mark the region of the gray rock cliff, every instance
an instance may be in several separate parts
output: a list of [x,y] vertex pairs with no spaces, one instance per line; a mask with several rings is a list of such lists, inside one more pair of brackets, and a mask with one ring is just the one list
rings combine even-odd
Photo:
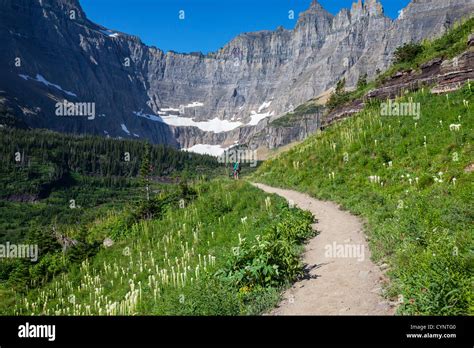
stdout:
[[[394,50],[404,43],[439,36],[456,21],[474,14],[474,0],[414,0],[402,11],[398,19],[392,20],[385,16],[381,4],[376,0],[357,1],[350,9],[343,9],[335,16],[328,12],[315,0],[307,11],[301,13],[293,30],[279,29],[241,34],[218,51],[205,55],[199,53],[187,54],[168,52],[143,44],[139,38],[105,28],[88,20],[77,0],[0,0],[0,36],[3,48],[0,52],[0,101],[9,105],[32,126],[77,133],[89,133],[115,137],[144,138],[178,147],[188,148],[196,144],[229,145],[244,142],[267,127],[270,121],[331,88],[344,76],[352,87],[361,74],[367,73],[370,78],[390,65]],[[66,100],[74,103],[95,102],[95,118],[57,116],[57,103]],[[279,133],[276,137],[286,137],[294,132],[285,130],[285,134]],[[281,143],[270,139],[269,144]]]

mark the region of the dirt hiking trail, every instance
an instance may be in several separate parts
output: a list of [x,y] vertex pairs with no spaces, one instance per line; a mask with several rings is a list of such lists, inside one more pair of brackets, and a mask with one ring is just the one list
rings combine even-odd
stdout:
[[[395,311],[393,304],[381,297],[382,283],[386,278],[381,270],[370,259],[370,253],[363,229],[363,225],[360,219],[341,209],[334,203],[315,199],[305,194],[290,190],[270,187],[263,184],[252,184],[267,193],[274,193],[292,202],[301,209],[310,211],[318,221],[312,227],[320,233],[316,237],[312,238],[306,246],[303,256],[303,262],[305,266],[305,278],[295,283],[284,293],[282,301],[277,308],[268,314],[272,315],[393,315]],[[329,250],[335,254],[330,255]]]

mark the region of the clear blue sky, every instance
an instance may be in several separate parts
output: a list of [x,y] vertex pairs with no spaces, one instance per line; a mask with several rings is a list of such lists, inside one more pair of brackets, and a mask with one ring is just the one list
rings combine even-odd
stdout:
[[[289,29],[293,28],[300,13],[309,7],[311,0],[79,0],[89,19],[110,29],[114,29],[140,37],[144,43],[157,47],[165,51],[172,50],[179,52],[187,52],[200,51],[204,53],[217,50],[241,32],[264,30],[273,30],[280,25]],[[381,0],[387,16],[394,18],[398,16],[398,11],[408,4],[410,0]],[[319,0],[320,4],[331,13],[335,14],[342,8],[350,8],[353,0]],[[295,10],[295,17],[294,21],[288,18],[288,10]],[[179,10],[185,10],[185,20],[179,20]]]

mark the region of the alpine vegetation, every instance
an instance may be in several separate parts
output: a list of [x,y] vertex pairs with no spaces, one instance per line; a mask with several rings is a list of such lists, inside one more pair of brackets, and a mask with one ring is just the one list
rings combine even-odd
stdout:
[[[380,104],[372,103],[357,115],[335,124],[277,157],[264,162],[254,175],[254,179],[272,185],[297,189],[323,199],[338,202],[350,211],[367,219],[367,233],[373,258],[381,264],[386,264],[391,281],[386,290],[388,297],[399,302],[398,311],[402,314],[447,315],[467,315],[472,309],[470,258],[470,246],[472,241],[472,177],[474,154],[472,145],[474,121],[471,107],[474,97],[474,86],[467,82],[461,89],[446,96],[419,91],[400,98],[398,102],[421,104],[425,117],[417,118],[399,116],[385,117],[380,114]],[[342,245],[328,245],[328,255],[334,256],[350,254]]]
[[[176,44],[196,44],[194,22],[208,27],[215,37],[199,37],[211,46],[183,53],[146,45],[139,37],[119,31],[125,7],[121,0],[106,8],[108,17],[121,16],[114,31],[92,21],[85,13],[105,6],[98,1],[60,0],[23,1],[0,0],[0,227],[0,315],[25,316],[226,316],[271,314],[472,315],[472,173],[474,169],[473,128],[474,0],[410,0],[395,19],[386,15],[380,0],[356,0],[348,10],[337,3],[338,13],[330,13],[316,0],[287,9],[282,1],[263,0],[289,20],[257,32],[243,32],[252,22],[223,18],[220,8],[230,10],[232,16],[266,14],[269,7],[255,2],[236,7],[225,2],[182,4],[168,17],[169,2],[129,2],[141,19],[125,23],[136,31],[175,27],[145,36]],[[14,335],[32,341],[62,341],[62,326],[15,318]],[[145,20],[145,16],[163,14],[158,21]],[[243,31],[227,42],[236,33],[233,23]],[[205,20],[209,15],[224,21]]]
[[[279,298],[279,291],[303,274],[300,262],[301,242],[313,235],[311,214],[295,209],[289,209],[281,198],[269,196],[246,183],[227,180],[218,180],[189,188],[185,207],[181,208],[177,200],[173,204],[168,195],[153,199],[151,207],[161,206],[162,212],[152,219],[140,220],[114,236],[114,243],[105,246],[92,258],[82,261],[79,267],[58,275],[52,281],[25,293],[21,292],[13,294],[18,304],[11,308],[3,308],[1,312],[18,315],[42,314],[51,315],[130,315],[143,314],[166,315],[222,315],[257,314],[274,306]],[[95,226],[89,236],[94,240],[101,240],[110,235],[110,227],[120,223],[124,216],[117,214]]]

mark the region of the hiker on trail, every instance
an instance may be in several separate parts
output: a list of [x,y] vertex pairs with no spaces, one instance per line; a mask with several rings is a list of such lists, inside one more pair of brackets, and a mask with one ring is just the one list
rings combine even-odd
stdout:
[[233,175],[234,179],[238,180],[239,178],[240,169],[240,165],[239,162],[235,162],[233,168]]

